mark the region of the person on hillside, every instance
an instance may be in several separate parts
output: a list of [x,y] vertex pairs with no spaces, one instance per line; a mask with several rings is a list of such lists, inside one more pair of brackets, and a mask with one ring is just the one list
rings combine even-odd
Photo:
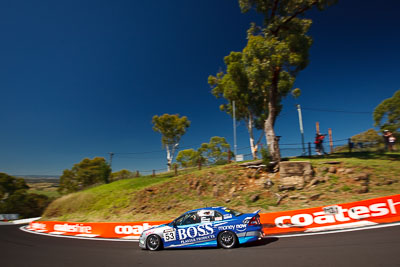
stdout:
[[318,155],[327,154],[324,150],[323,143],[324,137],[325,139],[326,134],[321,134],[317,133],[315,139],[314,144],[315,142],[315,148],[316,152]]
[[385,151],[388,151],[389,149],[389,139],[392,134],[391,133],[389,130],[384,130],[383,132],[383,136],[385,148]]
[[394,135],[392,133],[390,137],[389,135],[388,142],[388,146],[389,152],[391,152],[395,151],[395,143],[396,139]]

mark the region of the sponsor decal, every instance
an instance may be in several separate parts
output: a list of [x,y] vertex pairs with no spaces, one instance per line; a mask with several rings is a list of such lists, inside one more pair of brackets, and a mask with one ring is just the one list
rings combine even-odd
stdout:
[[32,224],[31,222],[31,228],[38,230],[46,230],[46,224],[41,223],[37,222],[33,222]]
[[141,235],[143,231],[144,231],[153,227],[157,226],[159,225],[151,225],[148,223],[144,223],[141,225],[126,225],[120,226],[122,225],[115,226],[114,231],[117,234],[121,234],[130,235],[132,234],[137,235]]
[[215,235],[211,235],[207,236],[194,238],[183,240],[181,240],[181,244],[192,243],[203,241],[210,240],[210,239],[214,239],[216,238]]
[[338,214],[339,212],[339,207],[335,205],[336,206],[332,206],[324,207],[323,210],[325,214],[329,214],[331,215]]
[[154,233],[156,231],[146,231],[145,234],[147,236]]
[[237,226],[236,224],[236,229],[237,231],[242,232],[246,230],[247,226],[246,224],[238,224]]
[[291,216],[290,215],[277,217],[275,220],[275,225],[280,228],[301,227],[305,227],[314,224],[319,224],[319,225],[332,223],[336,223],[347,222],[353,220],[359,220],[367,218],[380,217],[390,214],[397,214],[396,206],[400,204],[400,202],[395,202],[391,199],[387,199],[387,202],[375,203],[368,206],[357,206],[347,209],[342,207],[338,205],[336,214],[326,214],[325,211],[315,212],[310,214],[308,213],[304,213],[298,214]]
[[[178,234],[179,238],[181,241],[181,243],[186,243],[195,242],[208,239],[215,238],[215,236],[211,234],[215,233],[214,232],[214,230],[211,223],[206,224],[185,228],[179,228],[178,230]],[[190,240],[192,241],[187,241]]]
[[214,216],[214,210],[201,210],[196,213],[200,216]]
[[223,231],[228,230],[233,230],[231,231],[235,230],[235,226],[233,225],[225,225],[223,226],[219,226],[218,229],[219,230]]
[[174,229],[167,229],[163,231],[163,237],[166,242],[175,241],[176,239],[176,230]]
[[242,224],[238,224],[236,225],[228,225],[220,226],[219,225],[218,230],[222,231],[229,230],[233,231],[236,230],[240,232],[242,232],[246,230],[247,226],[248,225]]
[[85,233],[90,234],[92,231],[92,226],[86,226],[82,224],[75,224],[71,225],[71,224],[66,223],[64,224],[56,224],[52,227],[55,231],[73,233]]
[[224,220],[225,219],[229,219],[232,218],[232,214],[225,214],[227,215],[223,215]]
[[205,217],[201,217],[201,221],[202,223],[206,222],[210,222],[212,220],[209,218]]

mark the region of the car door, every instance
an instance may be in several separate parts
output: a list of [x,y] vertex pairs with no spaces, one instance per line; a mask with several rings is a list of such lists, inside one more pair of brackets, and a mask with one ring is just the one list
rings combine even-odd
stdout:
[[180,245],[180,241],[178,235],[178,225],[181,225],[183,221],[187,218],[187,214],[183,214],[172,222],[164,227],[163,228],[162,233],[158,233],[162,236],[165,248],[170,247],[178,246]]
[[177,237],[181,244],[195,244],[210,241],[216,239],[215,233],[215,229],[213,227],[212,222],[214,219],[213,211],[209,212],[206,210],[200,210],[194,212],[188,213],[186,217],[179,223],[176,225],[177,229]]
[[192,212],[185,214],[185,215],[181,220],[176,223],[177,231],[177,239],[183,244],[192,243],[196,241],[194,240],[197,236],[197,227],[200,222],[198,215],[197,217],[197,212]]

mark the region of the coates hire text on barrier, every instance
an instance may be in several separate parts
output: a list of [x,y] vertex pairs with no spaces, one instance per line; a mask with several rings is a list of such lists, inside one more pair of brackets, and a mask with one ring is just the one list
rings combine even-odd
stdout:
[[[390,196],[349,203],[325,206],[300,210],[279,212],[260,214],[261,223],[263,224],[263,230],[266,235],[275,235],[289,233],[319,231],[356,227],[372,225],[380,223],[388,223],[400,221],[400,195]],[[54,222],[53,221],[33,221],[28,227],[29,230],[45,233],[91,237],[118,238],[137,239],[143,231],[152,227],[170,222],[170,221],[127,222],[107,223]]]

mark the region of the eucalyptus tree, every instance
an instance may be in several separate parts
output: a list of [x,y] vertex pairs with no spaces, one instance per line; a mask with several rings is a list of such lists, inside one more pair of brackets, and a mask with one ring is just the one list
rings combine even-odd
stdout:
[[376,107],[373,113],[373,117],[375,122],[375,126],[379,126],[383,130],[389,130],[396,133],[400,128],[400,90],[397,90],[392,97],[384,100]]
[[309,49],[312,43],[312,38],[307,33],[312,23],[310,19],[304,18],[305,13],[314,8],[322,10],[336,2],[336,0],[239,0],[239,4],[242,12],[247,12],[252,9],[264,15],[264,24],[262,28],[253,24],[248,31],[248,41],[247,45],[243,50],[243,60],[249,81],[249,89],[255,94],[262,98],[268,111],[267,116],[264,122],[264,129],[268,145],[268,149],[273,160],[280,161],[280,153],[278,141],[274,128],[277,117],[282,107],[282,99],[287,96],[294,84],[296,75],[308,65],[308,61]]
[[215,76],[209,75],[208,82],[212,88],[212,94],[218,98],[223,98],[227,100],[227,103],[220,106],[220,109],[233,116],[233,102],[235,102],[235,116],[238,121],[244,120],[249,134],[249,141],[253,159],[257,159],[257,147],[259,142],[256,142],[254,136],[254,128],[263,129],[262,124],[258,123],[260,118],[266,115],[262,113],[267,110],[263,107],[263,99],[249,89],[249,79],[247,75],[247,71],[243,61],[243,54],[240,52],[231,52],[224,60],[226,67],[226,73],[221,71]]
[[199,149],[197,150],[200,154],[201,159],[205,159],[209,164],[218,164],[216,165],[224,164],[228,162],[229,153],[230,149],[230,145],[229,144],[224,137],[215,136],[211,138],[210,139],[209,143],[203,143]]
[[71,169],[65,169],[60,179],[60,185],[58,191],[62,194],[74,192],[81,190],[89,186],[96,184],[104,183],[108,183],[111,172],[111,168],[104,158],[100,157],[95,157],[94,159],[84,158],[81,162],[74,164]]
[[176,158],[176,161],[180,163],[182,167],[186,168],[189,167],[193,167],[198,166],[201,160],[203,164],[203,161],[201,157],[201,153],[200,152],[193,149],[187,149],[179,152]]
[[153,126],[153,130],[160,133],[162,136],[161,140],[163,146],[166,150],[167,154],[167,161],[168,171],[172,170],[171,169],[173,158],[177,148],[178,148],[181,137],[186,133],[186,129],[190,126],[190,122],[186,116],[180,117],[179,118],[179,114],[169,115],[171,114],[166,114],[159,116],[155,115],[152,119]]

